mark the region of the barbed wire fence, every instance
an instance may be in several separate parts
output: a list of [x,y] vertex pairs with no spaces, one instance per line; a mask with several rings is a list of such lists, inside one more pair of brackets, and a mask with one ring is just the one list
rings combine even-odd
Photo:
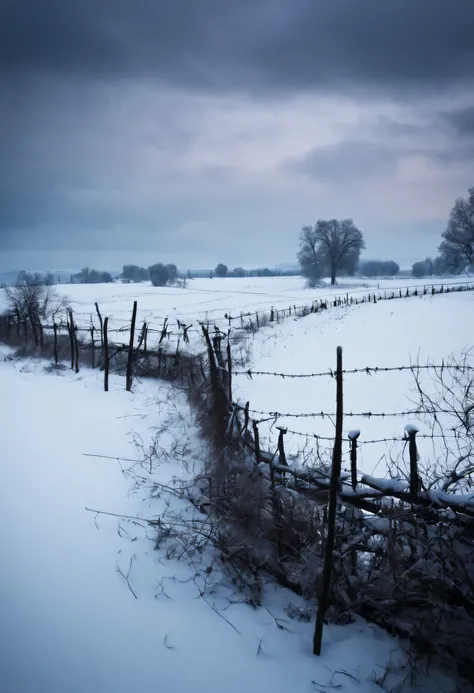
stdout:
[[[374,411],[359,412],[345,411],[343,406],[344,374],[371,377],[384,373],[431,371],[449,368],[449,364],[404,365],[393,367],[366,366],[344,371],[342,364],[342,349],[338,348],[336,368],[316,373],[275,373],[236,369],[233,364],[232,341],[241,330],[223,329],[202,320],[195,327],[198,336],[189,337],[191,326],[180,322],[171,323],[165,318],[161,327],[151,327],[149,321],[137,322],[138,306],[134,301],[131,320],[120,328],[109,327],[109,316],[103,316],[96,304],[97,319],[91,315],[89,323],[77,323],[72,308],[46,325],[18,321],[12,313],[3,318],[2,333],[26,347],[29,343],[41,353],[53,357],[55,366],[66,356],[70,357],[71,369],[77,372],[86,363],[85,355],[90,354],[90,366],[104,371],[104,389],[108,390],[108,374],[113,367],[125,373],[126,388],[130,390],[134,378],[142,374],[163,377],[184,373],[191,341],[195,340],[198,352],[190,355],[192,366],[189,378],[196,376],[208,383],[209,404],[206,410],[212,423],[213,433],[223,454],[238,452],[252,466],[244,473],[259,474],[268,481],[273,526],[272,537],[276,537],[277,561],[274,574],[281,580],[285,579],[285,512],[306,497],[314,503],[314,517],[324,505],[321,551],[324,565],[320,576],[319,607],[313,645],[314,654],[320,653],[324,619],[331,600],[330,596],[335,564],[348,556],[355,576],[359,567],[358,555],[375,552],[373,538],[377,536],[377,550],[387,564],[391,561],[390,544],[393,529],[414,555],[421,546],[416,524],[420,518],[434,533],[441,524],[458,527],[471,527],[474,516],[474,495],[447,492],[457,479],[448,479],[442,489],[424,489],[421,477],[417,438],[434,436],[419,433],[416,427],[407,423],[403,437],[392,439],[408,447],[410,471],[406,478],[386,479],[360,473],[357,467],[359,446],[386,443],[391,438],[360,440],[360,431],[351,431],[346,438],[349,442],[350,471],[342,470],[343,422],[345,417],[383,418],[412,416],[418,413],[436,415],[452,411],[439,407],[386,412]],[[329,378],[336,383],[336,406],[332,412],[268,412],[251,409],[248,402],[243,405],[233,398],[233,377],[306,378]],[[334,436],[304,436],[316,443],[321,440],[331,443],[332,456],[328,465],[317,468],[288,463],[284,437],[291,431],[280,423],[281,418],[329,418],[334,424]],[[266,421],[272,421],[278,432],[277,446],[265,448],[258,429]],[[219,489],[225,489],[227,481],[210,477],[209,501],[219,508]],[[472,367],[458,367],[457,372],[471,372]],[[352,515],[341,511],[342,507],[353,509]],[[446,293],[433,287],[433,295]],[[233,482],[239,471],[231,470]],[[341,547],[337,532],[345,539]],[[382,623],[384,613],[376,615]],[[474,289],[456,287],[456,291]],[[123,339],[116,338],[111,335],[123,335]]]
[[[368,555],[374,554],[373,573],[385,577],[384,569],[398,570],[394,557],[394,546],[403,546],[420,570],[419,556],[426,550],[425,537],[438,537],[441,529],[469,545],[474,517],[474,494],[454,490],[461,476],[456,472],[436,480],[436,485],[426,487],[423,481],[417,438],[438,439],[436,435],[421,434],[413,424],[406,423],[402,437],[360,440],[360,430],[349,431],[349,471],[343,470],[343,417],[356,415],[344,410],[344,370],[342,366],[342,349],[338,347],[336,369],[319,374],[315,377],[335,376],[336,406],[332,412],[291,413],[269,412],[251,409],[249,402],[243,405],[233,398],[232,377],[239,372],[232,369],[231,353],[225,358],[221,349],[215,356],[216,379],[222,395],[220,409],[224,419],[224,450],[231,454],[227,479],[220,476],[220,495],[214,486],[209,505],[220,510],[231,505],[234,521],[254,511],[256,526],[248,528],[250,546],[253,535],[268,540],[274,553],[264,563],[264,568],[282,584],[297,590],[302,590],[308,557],[302,547],[309,543],[313,560],[318,556],[322,565],[316,575],[306,576],[312,586],[317,585],[318,609],[313,644],[314,654],[321,654],[323,627],[329,607],[336,605],[364,614],[367,604],[372,604],[370,612],[375,621],[388,628],[386,611],[370,602],[372,583],[365,584]],[[330,417],[334,425],[334,436],[305,436],[306,440],[327,441],[331,456],[324,465],[309,465],[299,460],[289,460],[284,439],[291,432],[279,419],[286,417]],[[401,441],[408,451],[409,467],[407,474],[389,478],[361,473],[358,467],[359,446],[392,442]],[[261,505],[263,515],[257,515],[254,499],[244,511],[241,503],[249,502],[244,495],[238,498],[237,478],[244,486],[254,474],[260,475],[265,485]],[[422,601],[421,618],[432,609],[451,609],[457,597],[448,592],[449,579],[440,571],[437,585],[446,592],[434,607],[429,600]],[[387,369],[367,367],[350,370],[360,376],[382,372],[397,373],[398,367],[415,373],[423,367],[412,364]],[[390,625],[395,628],[403,625],[404,592],[391,611]],[[264,421],[271,421],[277,432],[277,440],[274,445],[262,439],[260,428]],[[414,408],[406,411],[365,412],[364,415],[402,417],[427,410]],[[261,557],[248,553],[245,559],[252,575],[262,567]],[[473,627],[470,601],[458,612],[467,628]],[[446,541],[439,556],[437,543],[433,551],[433,561],[450,552],[451,541]],[[468,648],[464,644],[455,657],[464,664],[469,661]],[[428,413],[467,414],[440,407],[428,407]],[[434,641],[442,649],[441,638],[436,639],[427,628],[422,641]],[[423,370],[449,369],[449,364],[428,364]],[[356,581],[369,591],[362,596],[353,592]],[[246,543],[245,534],[237,539],[230,534],[231,545]],[[472,368],[458,365],[453,372],[471,374]],[[389,599],[382,580],[379,585],[380,599]],[[469,592],[469,585],[459,565],[459,579]],[[309,509],[304,517],[295,515],[297,507]],[[439,438],[456,437],[455,432],[447,432]],[[269,528],[265,515],[266,511],[271,519]],[[285,377],[289,374],[277,374],[272,377]],[[269,507],[267,512],[264,499],[268,499]],[[405,569],[400,565],[402,581]],[[251,468],[242,464],[247,459]]]

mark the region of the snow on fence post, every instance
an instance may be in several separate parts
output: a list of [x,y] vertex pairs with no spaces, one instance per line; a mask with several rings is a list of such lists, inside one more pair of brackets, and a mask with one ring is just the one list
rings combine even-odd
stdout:
[[326,543],[324,553],[324,560],[321,591],[318,602],[318,606],[313,643],[313,655],[320,655],[321,649],[324,616],[329,605],[329,594],[333,563],[333,553],[335,538],[336,509],[338,502],[338,493],[340,482],[342,458],[343,410],[343,380],[342,357],[342,347],[338,346],[337,351],[336,384],[336,425],[332,464],[332,468],[329,493],[327,522],[328,526]]
[[414,424],[407,424],[405,427],[405,432],[409,442],[410,472],[410,494],[413,500],[415,498],[419,490],[420,484],[419,485],[418,466],[417,464],[418,460],[418,456],[416,440],[416,434],[420,431]]
[[109,360],[108,337],[108,317],[105,317],[103,324],[103,340],[104,362],[104,391],[108,392],[109,370]]
[[360,435],[360,430],[353,430],[348,433],[348,437],[350,441],[351,447],[350,453],[351,467],[351,477],[352,487],[354,491],[357,486],[357,440]]

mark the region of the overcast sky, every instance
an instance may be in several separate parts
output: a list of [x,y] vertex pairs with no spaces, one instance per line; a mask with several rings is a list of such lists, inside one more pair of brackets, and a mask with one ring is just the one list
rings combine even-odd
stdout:
[[219,262],[248,266],[294,261],[300,227],[322,218],[351,216],[367,238],[366,257],[398,260],[404,265],[435,252],[453,201],[474,184],[474,0],[84,0],[3,0],[0,6],[0,267],[42,269],[88,265],[110,270],[126,262],[175,261],[180,267],[209,267]]

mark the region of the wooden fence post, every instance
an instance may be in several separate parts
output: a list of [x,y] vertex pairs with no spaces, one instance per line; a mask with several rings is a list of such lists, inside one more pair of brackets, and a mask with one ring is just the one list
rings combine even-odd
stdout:
[[73,317],[72,309],[69,309],[69,318],[67,322],[68,331],[70,340],[71,362],[71,370],[74,370],[75,358],[74,338]]
[[254,420],[252,421],[254,440],[255,449],[256,465],[260,464],[261,460],[261,456],[259,438],[259,433],[258,426],[257,422]]
[[134,345],[135,329],[137,310],[137,301],[134,301],[132,315],[128,355],[127,365],[126,380],[126,390],[131,391],[133,379],[133,365]]
[[77,325],[73,325],[72,327],[74,340],[75,354],[75,370],[76,374],[79,373],[79,348],[77,334],[77,329],[78,331]]
[[229,330],[227,345],[227,364],[228,378],[227,382],[228,386],[228,396],[229,404],[232,404],[233,400],[232,393],[232,360],[230,340],[230,332]]
[[104,328],[103,321],[99,308],[97,301],[95,304],[96,311],[99,319],[100,327],[101,345],[103,349],[104,346]]
[[58,366],[58,355],[57,332],[58,328],[56,323],[55,320],[53,324],[54,338],[54,350],[55,366]]
[[105,317],[103,324],[103,340],[104,362],[104,390],[107,392],[109,388],[109,361],[108,338],[108,317]]
[[272,457],[269,462],[270,466],[271,499],[273,521],[276,534],[278,561],[281,561],[283,550],[283,537],[281,517],[281,508],[280,495],[276,488],[276,484],[274,464],[274,457]]
[[287,463],[286,456],[284,448],[284,436],[287,432],[287,427],[278,426],[277,428],[279,431],[278,446],[279,460],[279,464],[284,466],[288,466]]
[[420,488],[420,485],[418,473],[418,456],[416,440],[416,435],[419,431],[417,427],[409,423],[405,428],[405,432],[408,438],[409,444],[410,470],[410,494],[413,500],[415,498]]
[[328,505],[328,523],[327,538],[325,548],[321,591],[319,597],[313,644],[313,651],[314,655],[320,655],[321,649],[324,617],[329,605],[329,594],[333,563],[333,553],[335,538],[336,511],[338,491],[340,480],[342,460],[343,405],[342,347],[338,346],[337,351],[336,384],[336,427]]
[[95,367],[95,349],[94,330],[94,326],[95,325],[91,324],[90,332],[91,338],[91,368],[94,369]]
[[248,431],[249,419],[249,401],[247,401],[244,410],[244,434],[246,435]]
[[348,436],[350,441],[351,447],[350,455],[351,463],[351,477],[352,487],[354,491],[357,486],[357,440],[360,435],[360,430],[354,430],[349,432]]

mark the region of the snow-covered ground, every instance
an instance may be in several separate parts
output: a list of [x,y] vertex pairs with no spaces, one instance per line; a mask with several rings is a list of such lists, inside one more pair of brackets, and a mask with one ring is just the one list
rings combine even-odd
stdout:
[[[473,349],[474,292],[426,296],[345,307],[271,325],[255,334],[250,340],[250,356],[248,366],[251,370],[293,374],[325,372],[336,367],[336,346],[343,346],[343,368],[348,369],[371,367],[393,367],[412,364],[440,363],[451,355],[457,356]],[[414,415],[381,418],[364,416],[367,412],[396,413],[414,409],[417,398],[413,374],[409,371],[384,373],[344,375],[344,411],[355,416],[347,416],[344,421],[345,433],[358,428],[361,432],[360,441],[403,437],[406,423],[416,423],[422,435],[431,433],[426,420]],[[254,375],[251,379],[244,375],[234,376],[234,392],[242,404],[249,400],[250,408],[258,411],[300,414],[324,412],[335,413],[335,380],[329,376],[297,379]],[[309,437],[288,433],[286,447],[290,454],[307,444],[314,449],[316,445],[313,435],[332,436],[334,432],[334,418],[325,417],[305,418],[281,417],[276,423]],[[359,468],[366,473],[385,475],[387,458],[405,449],[401,442],[361,445],[359,453]],[[432,459],[437,449],[436,441],[419,438],[419,450],[423,461]],[[271,431],[274,421],[261,424],[261,432],[276,446],[278,431]],[[422,381],[430,390],[432,373],[420,371]],[[321,441],[320,447],[330,452],[332,443]],[[265,414],[253,414],[255,419],[264,419]],[[348,442],[344,451],[348,459],[349,447]]]
[[[155,518],[170,501],[172,510],[179,511],[181,503],[165,492],[150,499],[154,481],[171,485],[173,475],[184,479],[198,469],[205,453],[183,394],[157,381],[137,383],[132,394],[125,392],[123,378],[111,377],[111,392],[104,393],[97,373],[46,372],[44,362],[2,360],[0,367],[2,464],[0,491],[1,603],[0,686],[2,693],[121,693],[159,691],[165,693],[310,692],[335,688],[346,693],[379,693],[377,682],[389,664],[393,672],[384,683],[388,687],[405,678],[409,669],[400,667],[406,660],[401,644],[380,630],[362,621],[343,627],[330,626],[325,629],[322,658],[316,658],[311,654],[312,624],[288,617],[288,604],[298,605],[298,597],[278,587],[267,586],[264,606],[258,610],[240,602],[228,586],[219,586],[219,570],[207,575],[208,585],[217,584],[200,598],[199,591],[205,580],[202,569],[211,562],[207,553],[198,564],[166,558],[162,549],[154,550],[153,531],[125,519],[89,512],[84,508],[144,518]],[[132,462],[140,457],[139,439],[147,449],[160,430],[161,461],[150,476],[146,468]],[[439,690],[432,678],[418,683],[416,690]],[[449,690],[449,681],[437,679],[444,690]],[[165,454],[173,448],[179,462]],[[129,576],[129,584],[116,569]],[[110,457],[89,457],[85,453]]]
[[[199,514],[165,492],[158,497],[156,484],[172,485],[174,476],[185,480],[198,472],[207,452],[182,391],[159,381],[136,382],[132,394],[125,391],[123,377],[110,376],[111,392],[103,393],[102,376],[93,370],[48,372],[44,361],[3,359],[4,348],[0,355],[0,428],[2,444],[0,491],[0,593],[2,624],[0,631],[0,689],[2,693],[125,693],[157,690],[164,693],[279,692],[308,692],[336,689],[344,693],[380,693],[380,680],[389,663],[394,673],[384,683],[387,691],[408,674],[402,645],[382,631],[362,621],[343,627],[330,626],[325,629],[322,658],[311,654],[313,624],[288,617],[288,604],[300,605],[296,595],[268,584],[263,607],[256,610],[241,602],[218,569],[205,572],[213,557],[208,551],[197,563],[165,556],[165,548],[154,549],[154,527],[84,509],[152,519],[168,508],[199,520]],[[285,373],[319,372],[335,367],[336,345],[344,347],[344,367],[396,366],[414,361],[436,361],[471,348],[474,294],[469,292],[345,307],[271,325],[249,337],[250,359],[244,368]],[[186,289],[156,289],[148,285],[80,285],[59,287],[71,298],[77,319],[87,322],[96,302],[117,328],[129,322],[133,300],[139,301],[139,319],[149,319],[159,328],[164,317],[193,320],[305,303],[328,294],[368,292],[355,282],[315,291],[305,290],[303,279],[297,278],[193,280]],[[257,410],[299,413],[335,411],[335,383],[330,377],[298,380],[242,375],[233,377],[234,395]],[[346,375],[344,387],[345,412],[395,412],[410,409],[411,374]],[[359,427],[362,441],[402,435],[405,424],[417,417],[374,419],[356,416],[345,419],[345,432]],[[331,435],[334,427],[329,419],[292,418],[279,420],[303,435]],[[360,466],[365,472],[383,474],[387,444],[360,446]],[[136,465],[160,432],[159,466]],[[448,680],[419,680],[413,690],[452,690]],[[369,282],[383,291],[414,284],[410,281]],[[305,437],[287,434],[287,452],[294,452],[305,443]],[[269,422],[262,425],[262,434],[277,443]],[[420,453],[426,460],[432,442],[420,440]]]
[[[224,315],[238,316],[242,312],[269,311],[272,306],[278,309],[286,309],[294,305],[300,306],[309,304],[315,299],[329,298],[339,295],[361,296],[371,291],[391,292],[409,286],[443,284],[442,280],[432,279],[395,278],[383,280],[341,279],[335,287],[328,285],[312,290],[306,288],[303,277],[272,277],[268,278],[230,278],[196,279],[188,281],[186,287],[153,287],[150,282],[135,284],[66,284],[57,286],[58,291],[67,296],[74,310],[75,320],[79,326],[89,326],[91,314],[96,321],[95,301],[99,304],[102,315],[110,317],[110,329],[119,328],[129,323],[134,300],[138,302],[138,322],[149,321],[151,328],[160,329],[166,317],[172,324],[178,319],[188,324],[201,320],[217,320],[222,325],[227,324]],[[445,280],[444,284],[467,284],[469,277]],[[6,307],[4,292],[0,290],[0,311]]]

